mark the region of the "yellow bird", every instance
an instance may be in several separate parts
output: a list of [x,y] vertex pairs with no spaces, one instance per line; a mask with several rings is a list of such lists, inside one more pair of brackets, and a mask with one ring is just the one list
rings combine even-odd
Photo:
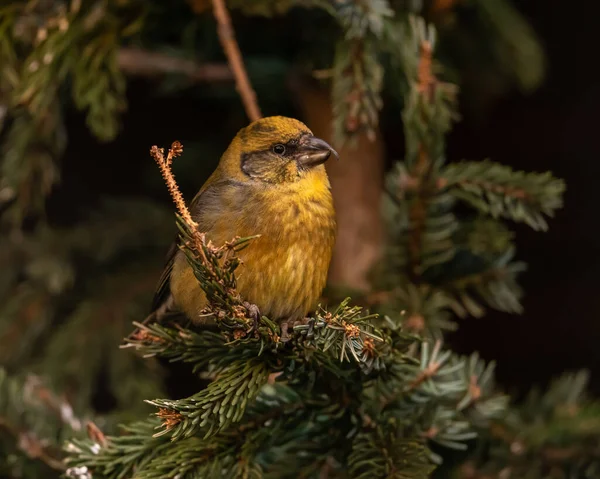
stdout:
[[[318,138],[300,121],[279,116],[261,119],[240,130],[221,158],[219,165],[191,202],[190,209],[193,218],[214,244],[219,245],[236,237],[261,235],[238,254],[243,264],[236,270],[237,287],[244,300],[256,305],[262,314],[285,325],[290,321],[303,319],[315,306],[325,285],[336,232],[335,215],[330,187],[324,164],[329,157],[337,154],[329,144]],[[201,313],[206,304],[206,298],[184,254],[175,242],[171,247],[154,301],[153,310],[157,319],[174,312],[183,313],[193,321],[201,321]]]

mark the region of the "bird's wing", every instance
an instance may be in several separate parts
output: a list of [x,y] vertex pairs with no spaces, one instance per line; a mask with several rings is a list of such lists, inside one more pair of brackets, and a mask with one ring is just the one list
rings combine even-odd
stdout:
[[165,266],[161,274],[153,299],[151,310],[153,312],[157,311],[164,304],[165,304],[170,295],[170,289],[169,285],[170,281],[170,277],[173,267],[176,254],[179,249],[179,235],[177,235],[170,246],[166,256]]

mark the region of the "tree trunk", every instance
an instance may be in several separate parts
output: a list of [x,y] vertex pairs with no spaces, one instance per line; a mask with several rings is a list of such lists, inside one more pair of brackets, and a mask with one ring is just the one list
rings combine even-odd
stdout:
[[370,289],[368,274],[381,254],[383,231],[380,207],[383,188],[384,158],[383,144],[379,130],[374,141],[370,141],[365,134],[358,134],[356,145],[339,147],[332,143],[332,104],[329,91],[319,87],[298,82],[294,87],[304,119],[315,135],[329,142],[340,153],[340,161],[333,160],[327,161],[327,169],[332,187],[338,227],[338,235],[329,273],[329,282],[332,286],[356,289],[365,291]]

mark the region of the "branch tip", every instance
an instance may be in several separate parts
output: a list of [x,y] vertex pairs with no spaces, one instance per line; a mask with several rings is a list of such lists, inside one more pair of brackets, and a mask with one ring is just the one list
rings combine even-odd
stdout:
[[171,146],[165,160],[164,153],[164,148],[160,148],[155,145],[150,148],[150,153],[159,167],[168,189],[180,215],[191,229],[196,229],[197,224],[193,219],[176,182],[171,168],[174,158],[181,156],[183,152],[183,145],[178,141],[174,141]]
[[159,408],[159,410],[155,415],[160,418],[162,422],[162,424],[167,430],[171,429],[177,425],[183,420],[183,416],[179,412],[166,408]]

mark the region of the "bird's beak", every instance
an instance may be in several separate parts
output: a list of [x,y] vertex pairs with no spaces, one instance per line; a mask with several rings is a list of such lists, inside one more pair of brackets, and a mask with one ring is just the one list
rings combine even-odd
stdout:
[[299,165],[306,168],[311,168],[324,163],[332,154],[339,159],[338,153],[325,141],[311,135],[306,137],[300,141],[296,160]]

